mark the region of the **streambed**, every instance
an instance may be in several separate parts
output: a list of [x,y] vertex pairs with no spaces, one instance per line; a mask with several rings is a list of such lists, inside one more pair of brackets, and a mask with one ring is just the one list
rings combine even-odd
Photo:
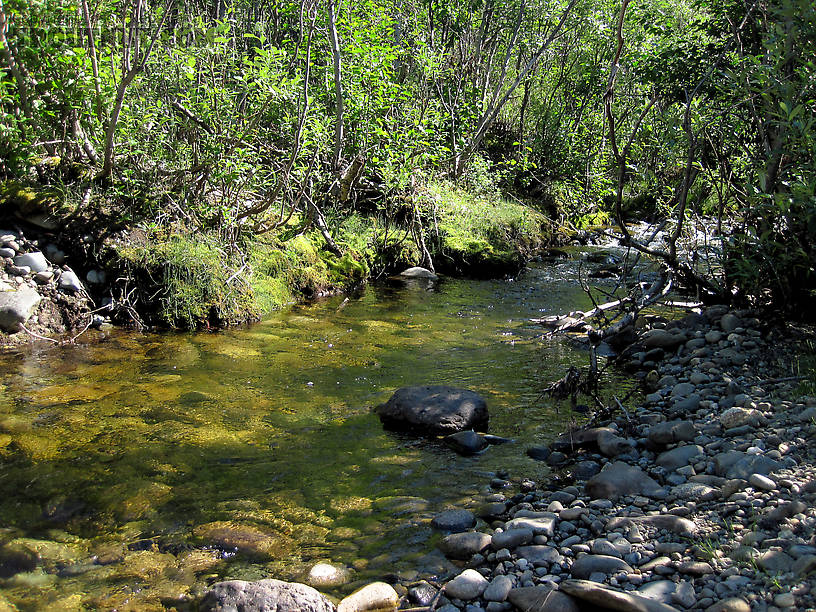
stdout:
[[[444,574],[451,567],[436,549],[430,517],[448,507],[473,507],[491,493],[489,483],[496,473],[535,479],[546,475],[546,466],[526,457],[525,448],[551,440],[576,415],[539,394],[572,364],[585,365],[587,356],[560,339],[547,340],[529,319],[590,306],[576,281],[577,261],[563,259],[533,266],[513,281],[444,280],[436,286],[398,281],[369,286],[358,294],[292,307],[252,326],[216,333],[142,335],[118,331],[89,343],[68,347],[32,345],[0,357],[0,609],[5,598],[20,609],[160,609],[188,602],[217,579],[274,577],[299,581],[314,562],[330,561],[352,570],[351,584],[327,591],[338,596],[362,580]],[[475,457],[460,457],[440,444],[384,431],[372,409],[398,387],[413,384],[451,384],[472,388],[486,397],[491,413],[490,433],[515,439]]]

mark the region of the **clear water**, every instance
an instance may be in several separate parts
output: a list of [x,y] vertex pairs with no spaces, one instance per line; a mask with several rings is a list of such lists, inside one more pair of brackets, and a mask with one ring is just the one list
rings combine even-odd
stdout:
[[[430,517],[449,507],[474,507],[490,493],[489,481],[500,470],[515,478],[542,478],[547,467],[526,457],[526,447],[552,439],[573,416],[566,405],[557,406],[539,394],[548,383],[561,377],[570,364],[585,365],[587,357],[563,340],[547,340],[529,319],[590,305],[575,281],[576,267],[570,260],[531,268],[514,281],[445,280],[435,287],[398,281],[370,287],[347,299],[341,296],[279,312],[254,326],[217,333],[142,335],[118,332],[71,347],[36,345],[0,357],[0,610],[6,600],[22,610],[59,609],[157,610],[185,604],[217,579],[273,577],[298,580],[313,563],[327,560],[352,570],[351,584],[327,591],[336,597],[365,580],[445,573],[451,566],[436,550]],[[490,432],[516,440],[474,457],[460,457],[439,443],[384,431],[372,409],[401,385],[450,384],[471,388],[485,395],[491,412]]]

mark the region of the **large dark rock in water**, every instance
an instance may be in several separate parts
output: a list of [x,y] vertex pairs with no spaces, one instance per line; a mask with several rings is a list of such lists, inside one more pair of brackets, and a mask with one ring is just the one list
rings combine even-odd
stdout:
[[306,612],[335,612],[335,607],[331,602],[314,588],[298,583],[290,583],[272,579],[265,579],[255,582],[248,582],[240,580],[227,581],[214,584],[204,597],[199,609],[208,612],[234,610],[268,612],[289,612],[295,610]]
[[481,396],[471,390],[447,386],[437,385],[404,387],[396,391],[386,403],[377,406],[376,411],[385,425],[392,428],[412,431],[428,435],[446,435],[465,430],[486,430],[489,418],[486,402]]

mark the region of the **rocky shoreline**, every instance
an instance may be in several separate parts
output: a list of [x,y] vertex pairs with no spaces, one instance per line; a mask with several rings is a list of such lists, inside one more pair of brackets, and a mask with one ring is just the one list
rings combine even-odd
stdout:
[[[518,479],[519,492],[511,496],[502,492],[511,483],[496,478],[482,508],[473,514],[465,510],[450,511],[434,522],[452,532],[440,542],[443,552],[462,567],[461,572],[438,583],[427,580],[397,586],[383,598],[384,584],[377,587],[379,602],[341,604],[342,609],[394,609],[398,607],[449,612],[559,611],[608,609],[630,611],[706,610],[714,612],[816,609],[816,590],[811,572],[816,568],[816,452],[811,442],[816,433],[816,397],[793,397],[801,381],[791,374],[795,344],[748,312],[712,307],[678,321],[641,318],[637,341],[624,352],[623,365],[653,390],[644,401],[609,420],[566,435],[547,448],[537,448],[530,454],[545,460],[562,474],[547,484]],[[205,609],[218,609],[216,585],[207,597]]]

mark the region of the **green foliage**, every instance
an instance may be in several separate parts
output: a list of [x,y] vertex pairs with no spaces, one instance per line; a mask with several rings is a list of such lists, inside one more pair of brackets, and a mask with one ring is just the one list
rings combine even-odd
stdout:
[[159,309],[158,315],[165,324],[195,329],[202,326],[239,322],[257,315],[250,288],[240,274],[238,262],[222,250],[216,237],[209,235],[194,235],[178,232],[167,234],[152,231],[140,243],[120,247],[117,254],[136,277],[147,277],[153,281],[149,284],[143,281],[147,291],[157,288],[162,292],[158,297]]

